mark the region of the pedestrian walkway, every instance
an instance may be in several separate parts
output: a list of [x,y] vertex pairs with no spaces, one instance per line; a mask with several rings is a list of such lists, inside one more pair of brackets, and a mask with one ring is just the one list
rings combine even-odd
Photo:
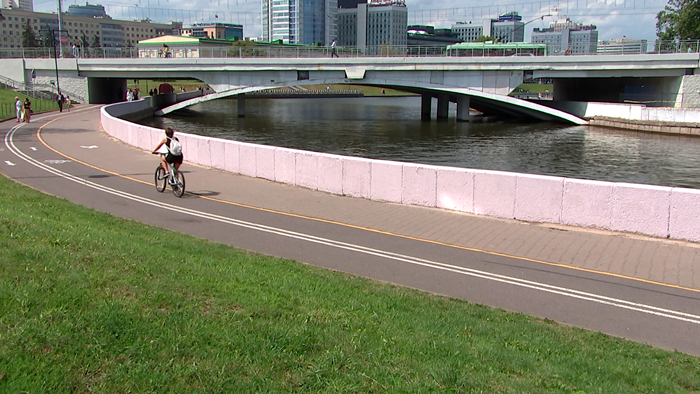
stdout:
[[[579,269],[588,270],[700,290],[700,244],[610,232],[497,219],[438,209],[377,202],[364,199],[345,197],[223,172],[219,170],[195,166],[185,162],[182,168],[186,173],[188,193],[238,204],[344,224],[361,228],[496,254],[501,254]],[[45,142],[53,148],[79,161],[151,184],[157,157],[113,139],[100,130],[98,106],[86,111],[63,114],[61,119],[47,126],[42,133]]]

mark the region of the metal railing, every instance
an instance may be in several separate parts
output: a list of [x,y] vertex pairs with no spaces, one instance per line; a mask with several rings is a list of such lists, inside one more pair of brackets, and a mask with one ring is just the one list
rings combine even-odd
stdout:
[[275,97],[293,97],[316,96],[363,96],[364,94],[362,90],[357,90],[341,89],[337,90],[331,89],[306,89],[302,90],[286,89],[271,89],[267,90],[263,90],[251,92],[245,94],[246,97],[262,97],[266,98]]
[[[451,50],[444,46],[402,46],[381,45],[362,47],[342,47],[335,50],[340,57],[360,58],[365,57],[478,57],[541,56],[543,53],[530,53],[526,44],[521,48],[500,48],[496,45],[492,48],[483,48]],[[232,46],[221,51],[195,51],[190,47],[186,49],[174,47],[170,49],[172,59],[193,57],[216,58],[330,58],[332,54],[331,47],[298,46]],[[645,46],[638,42],[622,42],[612,46],[601,47],[597,53],[578,53],[567,48],[551,45],[547,46],[546,56],[584,55],[588,56],[605,55],[657,54],[668,53],[700,53],[700,40],[690,41],[662,41],[650,42]],[[60,58],[96,58],[100,59],[121,58],[158,58],[143,48],[125,47],[121,48],[83,48],[74,53],[72,48],[65,48],[56,55]],[[23,48],[9,49],[0,49],[0,58],[54,58],[54,48]],[[212,54],[205,56],[205,52]]]
[[[58,109],[58,105],[56,101],[33,100],[32,103],[32,109],[34,113],[38,113],[56,110]],[[11,103],[0,103],[0,120],[16,118],[16,110],[15,103],[13,102]]]
[[55,96],[54,92],[47,91],[36,85],[17,81],[11,79],[0,75],[0,88],[5,89],[12,90],[18,92],[36,99],[45,100],[53,100]]

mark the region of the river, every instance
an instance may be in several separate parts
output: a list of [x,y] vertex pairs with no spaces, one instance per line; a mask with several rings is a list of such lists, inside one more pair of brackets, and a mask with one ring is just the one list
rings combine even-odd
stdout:
[[245,117],[237,118],[237,101],[233,99],[216,100],[189,107],[185,114],[172,114],[168,117],[147,119],[141,123],[161,128],[170,127],[183,132],[254,143],[352,156],[438,165],[558,176],[575,178],[694,188],[700,189],[700,137],[657,134],[588,126],[573,126],[555,123],[531,123],[496,121],[458,122],[454,120],[454,107],[450,108],[450,119],[442,121],[433,120],[429,122],[420,121],[420,97],[373,97],[363,98],[247,99]]

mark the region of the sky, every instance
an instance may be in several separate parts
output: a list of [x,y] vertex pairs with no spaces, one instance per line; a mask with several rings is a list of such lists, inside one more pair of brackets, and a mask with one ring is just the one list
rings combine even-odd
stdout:
[[[655,40],[656,14],[663,9],[667,2],[663,0],[583,0],[561,1],[525,1],[517,2],[502,0],[493,0],[484,7],[483,2],[450,0],[405,0],[409,15],[409,24],[431,25],[437,28],[450,28],[457,20],[481,25],[483,18],[495,18],[500,14],[516,10],[526,23],[526,41],[529,41],[532,29],[548,27],[550,22],[567,17],[575,22],[597,25],[600,41],[619,38]],[[243,24],[245,37],[257,37],[261,35],[260,0],[103,0],[93,0],[90,4],[102,4],[113,19],[133,20],[149,18],[155,22],[183,21],[186,26],[194,22],[222,22]],[[56,12],[59,0],[34,0],[34,10],[40,12]],[[84,1],[72,0],[61,0],[64,12],[71,4],[84,5]]]

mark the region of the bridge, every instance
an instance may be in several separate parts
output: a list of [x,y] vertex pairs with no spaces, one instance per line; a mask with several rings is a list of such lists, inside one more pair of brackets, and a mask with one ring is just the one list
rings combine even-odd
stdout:
[[[243,94],[254,90],[313,84],[351,84],[393,88],[423,95],[422,113],[429,116],[433,97],[437,98],[437,117],[447,117],[448,102],[457,102],[457,119],[467,120],[469,106],[486,114],[526,117],[544,120],[556,120],[580,124],[586,122],[563,104],[570,102],[605,102],[646,101],[647,105],[680,107],[700,106],[700,76],[700,55],[696,53],[674,53],[670,54],[521,57],[359,57],[335,58],[191,58],[43,59],[0,59],[0,73],[11,79],[48,85],[59,78],[63,90],[73,97],[82,97],[91,103],[106,103],[122,101],[127,79],[172,79],[195,78],[211,86],[217,93],[209,97],[193,99],[186,104],[164,109],[165,113],[180,106],[217,98]],[[553,79],[553,101],[526,101],[507,96],[524,81],[533,78]]]

